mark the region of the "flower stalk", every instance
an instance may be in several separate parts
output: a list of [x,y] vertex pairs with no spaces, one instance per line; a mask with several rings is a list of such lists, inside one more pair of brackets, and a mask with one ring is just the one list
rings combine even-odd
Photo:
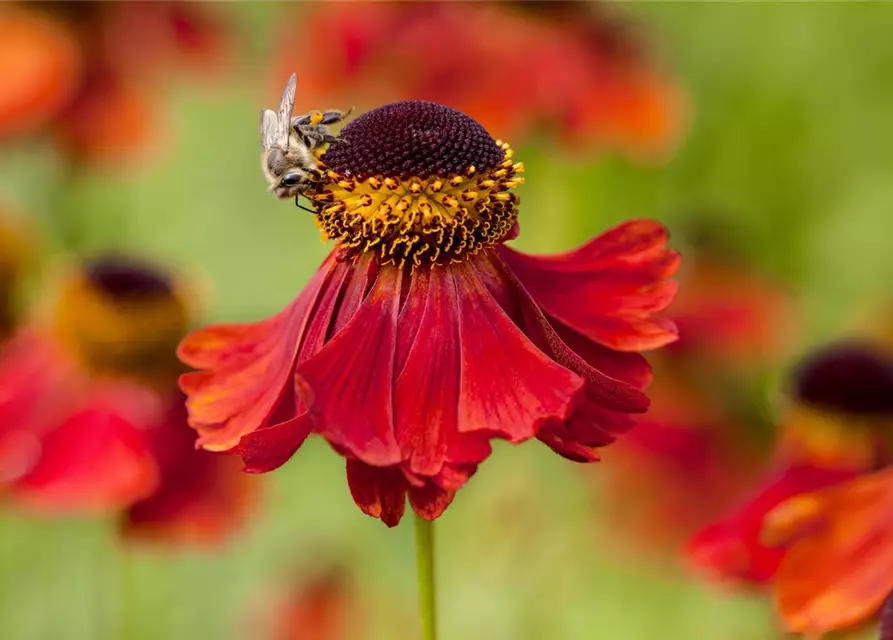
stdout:
[[414,518],[414,526],[419,597],[419,607],[422,629],[422,640],[437,640],[437,620],[434,545],[434,522],[424,519],[415,513]]

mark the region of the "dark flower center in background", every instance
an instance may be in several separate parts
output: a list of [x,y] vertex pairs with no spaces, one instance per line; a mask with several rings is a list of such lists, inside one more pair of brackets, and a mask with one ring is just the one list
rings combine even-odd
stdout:
[[119,298],[139,298],[171,295],[173,290],[170,281],[166,276],[151,268],[136,261],[124,258],[109,257],[87,261],[85,265],[85,273],[90,282],[96,287],[112,297]]
[[876,415],[893,414],[893,364],[875,349],[868,345],[856,343],[834,345],[817,352],[800,363],[794,372],[794,390],[797,398],[803,402],[819,408],[834,410],[857,415]]
[[321,179],[306,193],[317,209],[317,220],[326,238],[337,241],[346,259],[368,251],[378,253],[383,264],[419,266],[455,262],[507,239],[516,227],[518,196],[507,192],[523,180],[516,175],[524,169],[522,163],[513,163],[510,145],[493,139],[480,124],[461,112],[430,102],[404,101],[374,109],[350,123],[320,159]]
[[168,385],[181,368],[175,357],[176,345],[185,333],[189,322],[189,313],[184,297],[167,275],[140,261],[114,256],[89,260],[63,284],[56,309],[56,332],[84,367],[93,374],[135,379],[144,384]]

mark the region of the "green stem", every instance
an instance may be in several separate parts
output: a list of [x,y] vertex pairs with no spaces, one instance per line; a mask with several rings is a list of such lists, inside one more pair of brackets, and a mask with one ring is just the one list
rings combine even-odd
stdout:
[[434,523],[414,514],[414,525],[416,548],[416,558],[418,577],[419,599],[419,607],[422,626],[422,640],[437,640],[437,621],[436,598],[434,545]]

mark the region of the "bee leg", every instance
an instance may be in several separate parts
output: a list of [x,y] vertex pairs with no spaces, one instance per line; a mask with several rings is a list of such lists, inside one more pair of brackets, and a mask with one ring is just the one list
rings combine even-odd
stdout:
[[332,110],[324,112],[320,121],[320,124],[327,125],[333,124],[341,121],[347,118],[352,112],[354,107],[350,107],[347,111]]
[[337,137],[327,133],[322,135],[322,141],[330,144],[339,141],[343,143],[348,142]]
[[313,126],[321,124],[325,117],[325,113],[318,111],[312,111],[304,115],[292,119],[291,122],[292,127],[301,126]]
[[300,200],[300,195],[295,196],[295,203],[297,207],[301,209],[311,213],[315,215],[317,212],[304,206],[300,203],[299,198]]

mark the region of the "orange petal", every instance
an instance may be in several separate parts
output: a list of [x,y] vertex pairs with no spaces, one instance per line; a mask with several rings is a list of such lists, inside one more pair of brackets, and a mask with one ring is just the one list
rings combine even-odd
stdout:
[[853,626],[875,616],[893,585],[893,468],[884,471],[861,477],[828,490],[812,494],[821,515],[821,526],[812,529],[791,546],[777,574],[775,588],[775,598],[787,630],[804,633],[825,633]]

